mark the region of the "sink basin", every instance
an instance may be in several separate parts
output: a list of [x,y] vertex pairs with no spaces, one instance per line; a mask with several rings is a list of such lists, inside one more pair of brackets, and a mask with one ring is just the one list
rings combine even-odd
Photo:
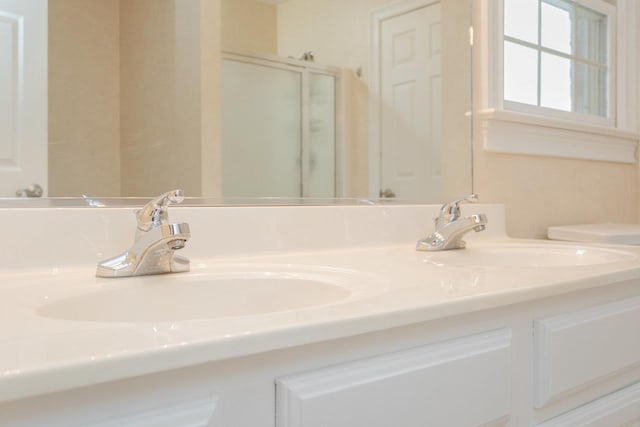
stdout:
[[278,270],[265,272],[224,272],[154,276],[131,279],[110,279],[102,285],[98,291],[61,299],[41,306],[37,311],[40,316],[68,320],[106,322],[154,322],[225,318],[270,313],[326,304],[346,299],[352,294],[342,283],[345,279],[339,274],[310,272],[300,273]]
[[433,264],[443,266],[507,267],[564,267],[597,265],[635,259],[635,254],[621,250],[602,248],[593,248],[574,245],[534,244],[505,244],[470,247],[463,250],[448,251],[428,253],[424,255],[424,261]]

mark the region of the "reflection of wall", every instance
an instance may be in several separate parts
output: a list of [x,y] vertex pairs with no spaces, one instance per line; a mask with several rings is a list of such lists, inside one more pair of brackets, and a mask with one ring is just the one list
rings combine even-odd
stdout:
[[270,54],[277,55],[277,14],[275,5],[264,3],[254,0],[221,0],[221,12],[222,22],[226,24],[222,25],[222,49],[231,51]]
[[104,196],[146,196],[181,187],[190,195],[216,196],[220,189],[219,120],[218,89],[220,37],[218,32],[220,15],[218,0],[49,0],[50,42],[49,84],[50,194],[54,196],[89,194]]
[[[201,6],[213,2],[196,0],[138,0],[121,2],[121,76],[122,148],[121,153],[122,175],[122,195],[127,196],[139,196],[153,194],[173,188],[183,188],[187,194],[202,195],[202,168],[201,164],[202,136],[202,102],[210,102],[206,95],[211,93],[211,85],[202,79],[208,79],[201,67],[214,50],[206,55],[201,49]],[[210,87],[203,92],[203,85]]]
[[[185,170],[173,168],[176,180],[169,180],[169,174],[157,174],[163,168],[170,168],[173,154],[187,158],[192,156],[196,137],[192,134],[180,134],[175,120],[178,109],[176,96],[178,88],[176,30],[174,0],[137,0],[121,3],[121,64],[120,68],[122,91],[121,103],[122,121],[121,127],[122,147],[121,155],[123,195],[128,196],[153,194],[154,190],[149,188],[153,174],[162,182],[163,189],[177,187],[178,180],[188,193],[199,189],[198,180],[193,177],[199,173],[199,165]],[[175,158],[175,164],[182,164],[182,159]]]
[[[398,1],[394,0],[289,0],[278,5],[278,55],[299,57],[305,51],[313,51],[319,64],[345,67],[343,83],[345,92],[345,126],[344,135],[346,143],[347,169],[350,173],[349,192],[352,197],[368,196],[368,97],[369,61],[370,11]],[[442,86],[446,89],[443,98],[443,151],[443,194],[448,197],[468,192],[471,179],[469,136],[470,124],[464,114],[469,110],[470,88],[470,55],[467,38],[470,15],[469,0],[442,0],[443,61]],[[358,78],[354,72],[360,67],[364,77]]]
[[365,80],[367,76],[369,41],[369,13],[374,9],[396,1],[397,0],[289,0],[278,5],[278,52],[280,56],[288,56],[299,57],[306,51],[313,51],[316,55],[316,61],[322,64],[338,66],[355,70],[360,66],[364,69]]
[[471,191],[470,184],[473,179],[470,141],[472,123],[468,114],[471,109],[471,84],[472,80],[471,53],[468,41],[471,15],[469,0],[443,0],[441,4],[443,18],[442,33],[442,47],[443,51],[442,76],[443,97],[442,102],[442,194],[445,199],[462,196]]
[[343,69],[342,77],[343,89],[344,94],[342,99],[344,116],[343,131],[345,154],[345,161],[348,187],[344,190],[347,197],[368,197],[369,188],[368,181],[368,88],[365,82],[359,78],[352,69]]
[[[344,131],[346,154],[346,168],[349,174],[347,193],[352,197],[368,197],[368,89],[367,85],[369,58],[369,14],[371,10],[392,2],[396,0],[322,0],[289,0],[278,5],[278,54],[285,57],[289,56],[300,57],[305,51],[314,51],[317,62],[324,65],[338,66],[344,68],[343,88],[345,92],[344,102],[345,122]],[[360,67],[363,71],[363,79],[358,78],[354,72]]]
[[48,99],[49,123],[49,194],[53,196],[67,195],[96,194],[103,196],[117,196],[120,191],[119,144],[120,139],[119,96],[119,0],[49,0],[49,95]]

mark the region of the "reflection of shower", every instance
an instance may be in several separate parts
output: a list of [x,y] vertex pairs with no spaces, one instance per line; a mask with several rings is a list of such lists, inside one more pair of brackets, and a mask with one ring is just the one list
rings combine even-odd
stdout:
[[222,189],[224,197],[336,197],[336,135],[337,89],[339,85],[339,69],[319,66],[298,60],[259,55],[249,55],[225,52],[223,56],[222,73]]

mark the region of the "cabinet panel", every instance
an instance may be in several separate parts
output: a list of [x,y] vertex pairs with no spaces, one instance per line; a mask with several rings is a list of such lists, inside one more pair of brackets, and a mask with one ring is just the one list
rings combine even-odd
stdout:
[[105,417],[105,420],[98,422],[93,422],[85,427],[97,427],[217,427],[214,417],[216,412],[217,404],[217,398],[212,397],[162,406],[156,409],[128,415],[115,417]]
[[640,298],[636,297],[583,310],[534,321],[535,355],[537,373],[536,400],[535,405],[539,408],[572,391],[577,390],[640,363]]
[[511,411],[510,393],[511,331],[504,329],[340,365],[277,380],[277,427],[423,427],[428,425],[475,426],[499,426],[507,423]]
[[636,427],[640,426],[640,382],[617,392],[613,393],[570,412],[538,425],[538,427]]

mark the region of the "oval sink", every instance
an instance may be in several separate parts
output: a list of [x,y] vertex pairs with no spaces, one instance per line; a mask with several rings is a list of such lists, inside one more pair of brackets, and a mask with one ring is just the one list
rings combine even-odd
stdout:
[[424,261],[433,264],[443,266],[505,267],[564,267],[597,265],[635,259],[636,255],[626,251],[602,248],[593,248],[569,245],[538,244],[520,245],[492,245],[471,247],[461,250],[448,251],[428,253],[424,255]]
[[118,322],[153,322],[210,319],[263,314],[326,304],[350,297],[351,292],[340,284],[339,277],[328,274],[292,274],[288,272],[243,272],[239,273],[219,273],[155,276],[132,279],[109,279],[114,287],[109,289],[110,284],[103,285],[100,291],[67,298],[46,304],[38,309],[38,314],[45,317],[79,321]]

